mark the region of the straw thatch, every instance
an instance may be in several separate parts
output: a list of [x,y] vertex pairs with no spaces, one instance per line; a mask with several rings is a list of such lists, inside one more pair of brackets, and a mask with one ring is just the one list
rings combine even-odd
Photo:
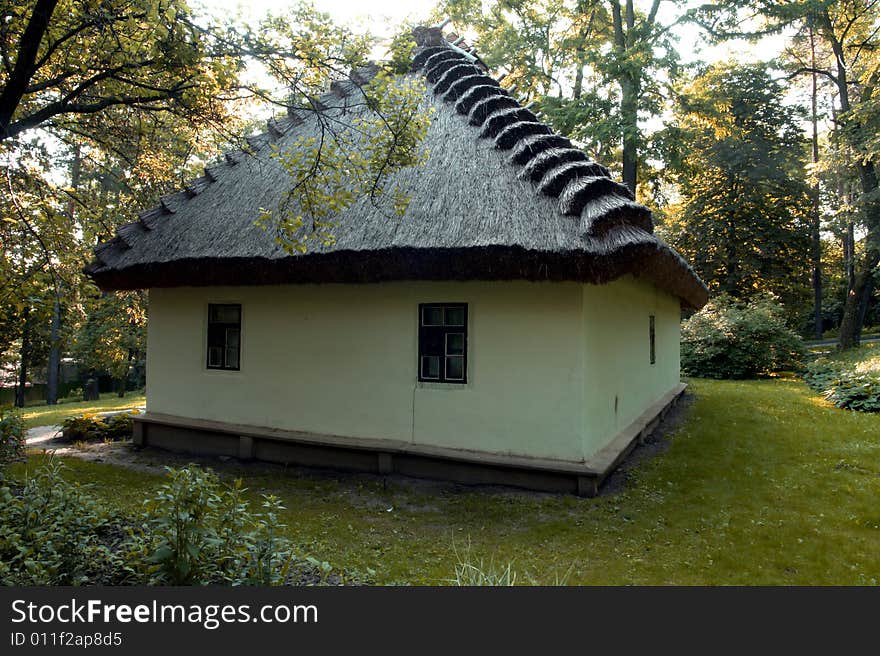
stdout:
[[[653,233],[650,210],[634,202],[629,189],[611,179],[607,171],[521,106],[490,76],[477,58],[453,47],[433,30],[424,28],[416,33],[422,45],[413,60],[414,75],[424,75],[429,89],[424,102],[435,110],[425,143],[430,153],[427,164],[394,172],[389,182],[405,190],[411,198],[406,214],[398,218],[376,201],[364,197],[335,217],[333,245],[310,243],[307,254],[289,256],[274,242],[274,235],[254,225],[261,208],[276,208],[292,181],[271,154],[273,148],[292,148],[300,138],[319,134],[319,115],[301,111],[270,121],[266,133],[249,138],[247,150],[230,153],[179,192],[162,198],[158,206],[140,213],[136,221],[121,227],[113,239],[94,248],[96,259],[86,270],[103,289],[125,289],[170,286],[344,282],[355,283],[412,279],[435,280],[536,280],[606,282],[630,273],[649,280],[696,308],[704,305],[708,291],[687,263]],[[353,71],[350,82],[338,82],[314,103],[315,110],[338,125],[366,112],[361,87],[377,73],[374,67]]]

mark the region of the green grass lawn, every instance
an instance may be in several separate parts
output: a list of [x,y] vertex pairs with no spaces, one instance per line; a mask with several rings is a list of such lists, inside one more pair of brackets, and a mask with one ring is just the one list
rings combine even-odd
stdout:
[[46,425],[60,425],[67,417],[89,413],[126,409],[144,405],[145,401],[144,395],[128,394],[123,398],[118,398],[115,393],[104,393],[99,401],[83,402],[68,402],[52,406],[45,405],[24,407],[22,414],[27,428]]
[[[594,499],[395,481],[386,486],[376,477],[278,474],[282,469],[260,470],[254,466],[220,465],[219,471],[241,476],[253,492],[273,491],[284,499],[289,534],[303,550],[338,567],[360,571],[375,570],[376,583],[440,583],[451,578],[457,555],[470,548],[473,558],[512,564],[521,583],[552,583],[567,574],[570,584],[876,584],[880,577],[880,416],[836,410],[795,379],[737,382],[697,380],[691,385],[696,397],[667,451],[640,464],[623,492]],[[92,484],[105,502],[130,510],[161,481],[161,477],[109,465],[69,459],[69,477]],[[12,469],[21,476],[25,464]]]

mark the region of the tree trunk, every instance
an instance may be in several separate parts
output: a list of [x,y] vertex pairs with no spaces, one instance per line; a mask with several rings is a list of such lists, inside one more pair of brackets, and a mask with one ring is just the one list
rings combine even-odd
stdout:
[[[823,298],[821,256],[821,224],[820,195],[818,183],[818,179],[815,179],[811,187],[812,213],[812,263],[813,267],[812,276],[814,295],[814,333],[817,340],[822,340],[823,326],[822,303]],[[819,160],[817,101],[818,85],[817,74],[814,69],[812,76],[811,99],[812,143],[812,161],[814,165],[814,173]],[[811,66],[816,69],[814,33],[811,26],[810,32]]]
[[861,337],[867,312],[874,290],[874,280],[873,276],[869,276],[863,290],[859,306],[859,318],[857,324],[857,330],[854,341],[856,346],[861,345]]
[[[595,6],[590,13],[588,21],[581,28],[578,33],[578,41],[575,50],[576,71],[572,94],[572,98],[576,100],[580,99],[583,89],[584,68],[586,64],[586,48],[585,43],[587,39],[592,32],[596,11]],[[580,15],[585,14],[587,7],[587,2],[584,0],[579,0],[577,10]]]
[[15,401],[14,403],[16,407],[23,408],[25,404],[25,396],[27,380],[27,364],[30,353],[30,308],[26,307],[23,311],[23,316],[24,320],[22,330],[22,338],[20,354],[20,365],[18,386],[16,389]]
[[[863,206],[863,219],[867,230],[866,241],[866,252],[862,269],[856,273],[854,283],[846,298],[839,342],[839,349],[847,349],[857,345],[864,317],[861,312],[863,296],[871,283],[871,279],[880,259],[880,201],[871,199],[878,189],[878,180],[873,161],[864,159],[857,162],[856,167],[858,171],[862,196],[866,199]],[[837,74],[834,79],[838,90],[841,112],[847,116],[851,111],[846,53],[843,42],[837,37],[827,7],[817,15],[821,31],[830,45],[835,57]],[[845,126],[850,133],[857,131],[858,124]],[[854,144],[857,153],[864,151]]]
[[635,196],[637,181],[637,169],[638,127],[637,123],[638,81],[628,76],[623,76],[620,81],[621,93],[621,119],[623,134],[622,142],[623,146],[622,158],[623,176],[623,182]]
[[[867,228],[865,257],[861,267],[855,274],[854,283],[846,298],[840,332],[839,348],[843,350],[858,346],[866,307],[868,297],[873,289],[873,275],[880,261],[880,201],[869,201],[864,208],[864,217]],[[877,190],[878,182],[873,163],[869,161],[859,165],[862,193],[866,196]]]
[[[617,80],[621,90],[621,99],[620,110],[621,114],[623,182],[635,196],[637,180],[637,161],[638,133],[637,116],[640,74],[627,69],[621,71]],[[630,50],[636,37],[635,28],[635,13],[632,0],[627,0],[624,16],[619,2],[612,2],[612,19],[614,34],[615,53],[621,66],[628,58]]]
[[60,341],[61,309],[60,290],[56,288],[53,306],[53,310],[50,334],[50,349],[47,368],[47,405],[56,405],[58,401],[58,389],[61,352]]
[[854,293],[855,279],[855,246],[854,223],[849,220],[844,238],[844,243],[843,247],[844,253],[844,266],[845,270],[847,294]]
[[880,261],[880,253],[875,248],[866,260],[864,268],[855,276],[854,285],[847,295],[840,331],[839,349],[843,350],[859,346],[861,330],[861,323],[864,319],[863,303],[867,303],[867,298],[873,289],[873,271]]
[[572,98],[575,100],[579,100],[582,94],[583,82],[583,65],[579,63],[577,67],[574,83],[572,94]]

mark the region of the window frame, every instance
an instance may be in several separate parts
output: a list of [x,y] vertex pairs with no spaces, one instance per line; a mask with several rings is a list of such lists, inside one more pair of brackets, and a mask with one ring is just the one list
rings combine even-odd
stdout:
[[[463,302],[431,302],[429,303],[420,303],[418,307],[417,379],[419,383],[432,383],[454,385],[468,385],[468,304]],[[447,377],[447,362],[449,358],[460,358],[462,365],[462,376],[458,378]],[[424,363],[425,358],[439,358],[438,377],[428,377],[424,375],[425,368]],[[443,353],[428,353],[428,336],[430,332],[435,332],[435,342],[438,335],[443,347]],[[448,309],[459,309],[463,311],[463,316],[461,324],[446,324],[446,318]],[[461,353],[449,354],[449,335],[462,335]],[[430,308],[441,308],[441,323],[426,323],[425,311]]]
[[[224,302],[222,303],[207,303],[207,319],[205,333],[205,366],[208,371],[241,371],[242,345],[242,303],[234,303]],[[212,344],[211,333],[214,326],[222,326],[224,332],[220,366],[211,364],[211,348],[221,348]],[[225,308],[236,308],[238,312],[238,323],[217,321],[212,321],[213,309],[218,307]],[[230,329],[237,330],[238,335],[237,354],[237,366],[229,366],[227,359],[229,348],[229,336],[228,332]]]

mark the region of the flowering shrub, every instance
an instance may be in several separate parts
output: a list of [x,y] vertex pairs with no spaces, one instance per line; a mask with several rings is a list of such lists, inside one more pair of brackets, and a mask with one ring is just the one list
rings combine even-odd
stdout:
[[785,324],[784,309],[773,297],[762,295],[742,302],[727,295],[721,295],[709,301],[706,306],[682,324],[681,362],[683,371],[691,376],[722,379],[736,379],[751,378],[796,367],[804,353],[803,343],[800,337]]

